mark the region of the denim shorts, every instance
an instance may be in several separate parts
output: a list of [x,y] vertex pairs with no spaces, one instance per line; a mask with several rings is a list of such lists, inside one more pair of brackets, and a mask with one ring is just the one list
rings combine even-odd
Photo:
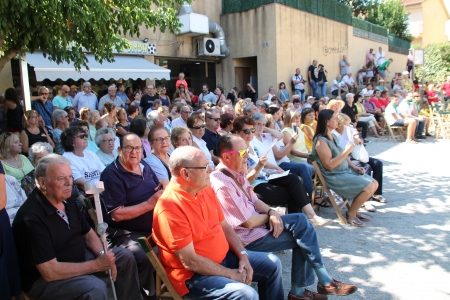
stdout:
[[389,126],[405,126],[404,124],[404,120],[397,120],[392,124]]

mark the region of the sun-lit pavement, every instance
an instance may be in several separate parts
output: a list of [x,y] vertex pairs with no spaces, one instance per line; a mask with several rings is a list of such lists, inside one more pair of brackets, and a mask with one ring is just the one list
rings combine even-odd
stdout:
[[[317,229],[319,241],[326,266],[332,277],[342,281],[357,284],[359,289],[355,294],[341,299],[406,299],[411,300],[420,299],[431,300],[450,299],[450,141],[428,139],[417,145],[380,141],[370,137],[371,142],[366,146],[370,155],[384,162],[384,181],[383,194],[390,203],[384,204],[372,202],[377,209],[376,213],[367,213],[373,217],[364,229],[340,224],[332,208],[322,208],[318,214],[324,217],[336,219],[331,226]],[[282,261],[286,296],[290,287],[291,252],[286,250],[285,254],[278,254]],[[315,291],[316,286],[310,288]]]

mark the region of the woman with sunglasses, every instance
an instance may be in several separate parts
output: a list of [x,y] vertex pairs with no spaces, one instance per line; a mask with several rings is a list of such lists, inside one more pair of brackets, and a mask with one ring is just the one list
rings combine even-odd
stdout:
[[209,161],[209,163],[212,169],[216,168],[215,167],[214,163],[213,163],[211,154],[207,147],[206,142],[202,139],[205,133],[206,123],[205,125],[204,120],[201,116],[197,115],[193,115],[187,119],[187,127],[191,130],[193,137],[193,141],[197,146],[205,155]]
[[80,190],[85,191],[85,183],[90,183],[92,184],[100,180],[100,176],[105,167],[97,155],[93,152],[86,149],[88,146],[88,133],[86,129],[78,126],[73,126],[65,130],[61,136],[61,141],[65,151],[63,155],[65,157],[71,162],[72,175],[74,179],[74,182]]
[[20,134],[20,140],[22,144],[22,152],[26,155],[28,154],[28,150],[30,146],[37,142],[48,142],[53,147],[55,146],[53,141],[50,137],[45,127],[39,126],[39,113],[35,110],[29,110],[25,112],[23,124],[24,130]]
[[273,153],[257,153],[252,148],[250,144],[256,131],[255,126],[255,121],[251,118],[246,116],[236,118],[233,124],[233,128],[237,135],[243,138],[248,148],[239,152],[242,157],[248,156],[247,165],[247,178],[254,187],[254,191],[260,200],[270,205],[279,206],[287,206],[289,212],[292,213],[302,212],[307,216],[310,223],[315,227],[325,226],[331,223],[333,220],[324,219],[316,215],[312,208],[304,186],[300,180],[298,175],[291,173],[286,176],[270,180],[268,180],[266,171],[268,171],[275,166],[275,171],[285,171],[275,165],[268,163],[269,156],[273,156]]
[[169,182],[171,178],[171,175],[169,167],[169,158],[170,158],[168,153],[171,147],[170,142],[171,137],[168,129],[163,126],[153,126],[149,133],[148,138],[150,142],[152,149],[152,153],[144,160],[150,166],[160,182],[165,187]]

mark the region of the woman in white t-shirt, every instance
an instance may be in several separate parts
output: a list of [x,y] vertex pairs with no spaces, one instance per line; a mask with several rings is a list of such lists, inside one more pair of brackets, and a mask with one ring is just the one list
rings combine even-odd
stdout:
[[85,191],[84,185],[87,183],[94,183],[100,180],[100,176],[105,167],[101,161],[95,153],[86,149],[88,145],[88,133],[82,127],[74,126],[66,129],[61,136],[61,143],[65,151],[63,155],[65,157],[71,162],[72,177],[80,190]]

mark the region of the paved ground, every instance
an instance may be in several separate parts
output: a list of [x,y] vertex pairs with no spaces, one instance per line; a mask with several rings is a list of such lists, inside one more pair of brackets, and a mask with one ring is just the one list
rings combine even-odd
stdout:
[[[384,141],[368,138],[373,142],[366,145],[370,155],[384,162],[384,195],[390,203],[384,204],[373,202],[378,211],[371,214],[373,220],[368,223],[366,228],[357,228],[347,225],[341,226],[332,208],[321,209],[319,215],[329,218],[334,218],[335,222],[330,226],[317,229],[320,245],[327,269],[334,278],[359,285],[359,290],[355,294],[341,299],[422,299],[429,300],[450,299],[450,187],[450,162],[449,157],[450,141],[436,141],[430,138],[417,145]],[[283,262],[286,296],[290,287],[290,276],[291,254],[289,250],[279,256]],[[313,285],[312,290],[317,290]]]

